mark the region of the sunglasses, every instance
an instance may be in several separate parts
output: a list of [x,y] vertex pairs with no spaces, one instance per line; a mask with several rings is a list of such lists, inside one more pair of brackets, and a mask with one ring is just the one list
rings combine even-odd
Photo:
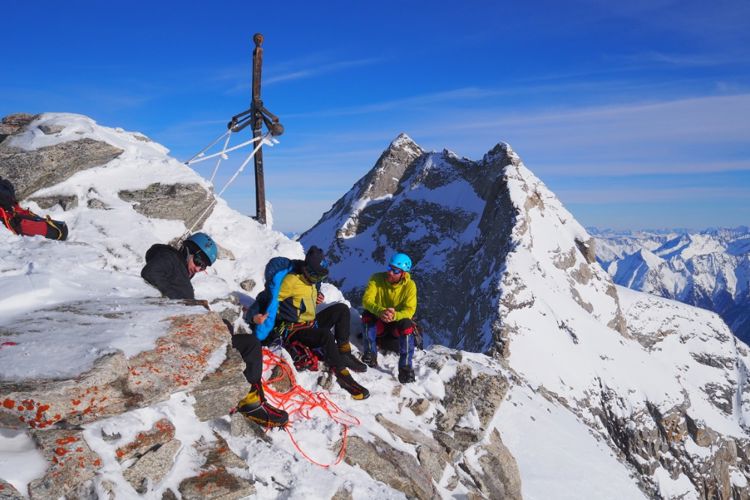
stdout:
[[193,256],[193,262],[195,265],[203,270],[210,266],[210,261],[206,255],[201,251],[197,251]]
[[400,269],[392,266],[389,266],[388,271],[395,275],[399,275],[403,273],[403,270]]

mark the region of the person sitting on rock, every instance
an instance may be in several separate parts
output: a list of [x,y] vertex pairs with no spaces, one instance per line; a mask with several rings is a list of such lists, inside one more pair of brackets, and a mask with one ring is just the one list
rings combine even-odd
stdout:
[[[165,244],[155,244],[146,253],[146,264],[140,274],[147,282],[155,287],[165,296],[171,299],[195,300],[194,290],[190,280],[197,272],[204,270],[215,262],[217,257],[217,246],[213,239],[205,233],[199,232],[188,237],[179,250]],[[271,405],[265,400],[261,383],[262,371],[262,349],[259,341],[252,335],[232,335],[232,344],[239,352],[245,363],[245,369],[243,373],[251,388],[238,405],[237,410],[249,420],[268,427],[285,426],[288,421],[288,413]]]
[[204,270],[215,262],[217,257],[217,246],[211,237],[204,233],[198,232],[187,238],[178,250],[171,246],[163,244],[156,244],[150,247],[145,256],[146,263],[141,272],[142,278],[161,292],[163,296],[172,299],[178,299],[195,300],[194,289],[191,283],[192,277],[198,272]]
[[[354,380],[349,369],[359,372],[366,371],[368,367],[352,355],[349,339],[350,333],[350,309],[345,303],[337,303],[325,308],[316,314],[316,306],[324,301],[324,295],[318,291],[316,284],[328,276],[328,264],[321,249],[313,245],[308,251],[304,261],[300,261],[283,279],[278,294],[279,307],[276,322],[284,344],[297,341],[313,349],[322,348],[325,362],[334,373],[340,386],[350,393],[354,399],[366,399],[369,395],[369,391]],[[333,336],[330,328],[334,329]]]
[[369,280],[362,299],[364,311],[362,317],[365,341],[365,351],[362,357],[363,362],[371,367],[377,367],[377,345],[379,340],[382,346],[397,339],[399,356],[399,369],[398,380],[402,383],[415,382],[415,376],[412,364],[415,344],[415,324],[413,319],[417,306],[417,287],[410,275],[412,264],[410,257],[403,253],[396,253],[390,260],[387,271],[373,274]]

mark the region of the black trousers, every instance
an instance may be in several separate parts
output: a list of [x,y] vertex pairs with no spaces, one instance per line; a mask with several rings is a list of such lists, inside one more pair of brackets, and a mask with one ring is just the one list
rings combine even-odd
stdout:
[[262,347],[260,341],[252,334],[238,334],[232,336],[232,346],[238,350],[245,364],[245,369],[243,373],[248,382],[252,385],[256,385],[260,384],[262,373]]
[[[344,368],[337,345],[342,345],[349,342],[350,332],[350,314],[348,306],[342,303],[337,303],[319,312],[316,316],[317,327],[300,329],[289,333],[286,342],[298,341],[313,349],[322,348],[326,363],[333,369]],[[335,329],[332,336],[331,328]]]

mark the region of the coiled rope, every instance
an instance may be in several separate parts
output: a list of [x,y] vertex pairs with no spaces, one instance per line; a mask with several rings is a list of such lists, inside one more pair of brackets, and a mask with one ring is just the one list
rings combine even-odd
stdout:
[[[345,412],[329,398],[327,394],[321,391],[317,392],[308,391],[297,384],[293,369],[284,358],[263,347],[263,372],[270,371],[275,367],[279,367],[281,372],[278,376],[262,382],[264,393],[274,405],[283,409],[288,413],[291,423],[292,417],[300,417],[306,419],[311,419],[313,410],[320,409],[324,412],[334,421],[342,426],[342,444],[335,461],[331,464],[323,464],[313,459],[302,449],[292,433],[290,424],[284,427],[296,449],[310,462],[321,467],[326,468],[339,464],[345,455],[347,443],[349,427],[355,425],[360,425],[360,421],[355,417]],[[271,386],[275,383],[282,381],[285,377],[289,379],[292,388],[286,392],[277,391]]]

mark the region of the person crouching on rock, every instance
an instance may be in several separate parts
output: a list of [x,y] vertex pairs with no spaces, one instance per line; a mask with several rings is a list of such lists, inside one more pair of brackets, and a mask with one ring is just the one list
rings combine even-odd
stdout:
[[[299,262],[283,279],[278,295],[279,310],[277,318],[282,334],[282,341],[285,345],[296,340],[312,349],[322,348],[324,355],[324,360],[333,371],[339,385],[352,395],[354,399],[361,400],[369,397],[369,391],[355,381],[349,370],[365,372],[368,368],[352,354],[349,340],[350,332],[350,314],[349,307],[342,303],[333,304],[316,314],[316,306],[324,301],[324,295],[318,291],[317,284],[328,276],[328,264],[320,248],[314,246],[309,249],[303,262]],[[333,336],[330,328],[334,329]]]
[[370,278],[364,293],[362,301],[364,310],[362,317],[365,340],[365,351],[361,360],[370,367],[377,367],[377,343],[380,338],[382,344],[398,339],[399,365],[398,380],[402,383],[415,382],[415,375],[412,364],[415,345],[415,324],[413,320],[417,305],[417,287],[410,275],[412,262],[408,254],[396,253],[390,260],[388,269],[384,272],[375,273]]
[[[217,245],[211,237],[204,233],[198,232],[187,238],[179,250],[165,244],[155,244],[146,253],[146,264],[140,274],[147,282],[155,287],[165,296],[171,299],[179,299],[194,300],[194,290],[190,280],[198,272],[204,270],[215,262],[217,257]],[[260,342],[252,335],[233,335],[232,344],[240,353],[245,363],[244,375],[251,387],[248,393],[238,404],[238,411],[251,421],[270,427],[285,426],[288,421],[288,414],[284,411],[274,407],[265,400],[261,384],[262,368],[262,350]]]

